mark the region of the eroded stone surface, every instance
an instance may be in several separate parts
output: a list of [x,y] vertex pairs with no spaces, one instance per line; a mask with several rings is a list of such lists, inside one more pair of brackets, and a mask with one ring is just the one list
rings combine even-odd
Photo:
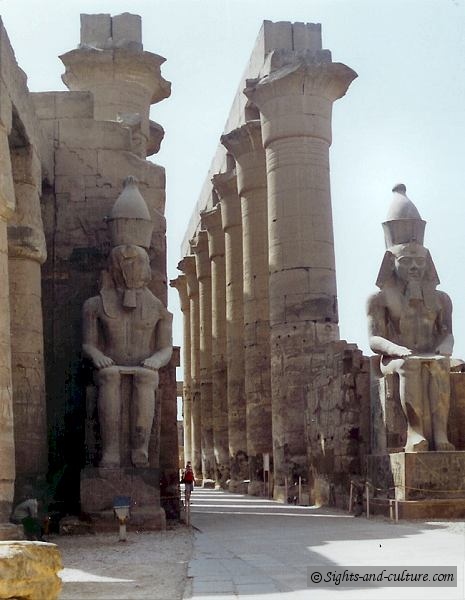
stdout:
[[63,567],[59,550],[55,544],[39,542],[17,541],[19,542],[0,542],[0,598],[21,598],[25,600],[53,600],[59,597],[62,586],[58,573]]

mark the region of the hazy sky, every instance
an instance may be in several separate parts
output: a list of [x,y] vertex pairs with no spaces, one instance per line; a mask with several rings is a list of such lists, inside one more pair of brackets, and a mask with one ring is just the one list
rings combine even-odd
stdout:
[[[58,56],[79,44],[79,14],[104,12],[115,14],[127,11],[142,15],[144,48],[167,58],[161,73],[172,82],[172,97],[152,108],[152,119],[162,124],[167,132],[160,153],[152,158],[167,169],[168,275],[176,278],[180,243],[207,172],[234,95],[263,20],[322,22],[323,46],[331,50],[334,61],[346,63],[359,74],[345,97],[334,104],[331,176],[341,336],[368,352],[364,304],[374,285],[384,250],[382,226],[391,200],[391,188],[396,182],[406,183],[407,192],[427,222],[425,244],[429,248],[441,280],[440,288],[450,294],[454,307],[455,355],[465,359],[465,100],[465,0],[238,0],[134,0],[130,2],[89,0],[0,0],[0,11],[21,67],[27,72],[31,91],[64,90],[60,77],[64,69]],[[181,321],[176,291],[171,291],[170,308],[175,314],[175,343],[181,344]]]

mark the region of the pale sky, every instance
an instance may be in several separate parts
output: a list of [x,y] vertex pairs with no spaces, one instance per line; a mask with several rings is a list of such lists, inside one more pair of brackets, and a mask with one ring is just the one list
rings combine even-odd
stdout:
[[[430,250],[441,281],[440,288],[450,294],[454,307],[455,356],[465,359],[465,138],[465,0],[139,0],[125,1],[73,0],[0,0],[0,11],[21,68],[27,73],[31,91],[64,90],[60,77],[65,68],[57,57],[79,44],[79,13],[134,13],[142,15],[144,49],[166,57],[161,73],[172,82],[172,97],[153,107],[151,117],[164,126],[166,133],[161,151],[151,159],[166,168],[167,180],[168,276],[176,277],[181,241],[219,140],[234,95],[263,20],[317,22],[322,23],[323,47],[332,50],[333,61],[345,63],[359,74],[345,97],[334,104],[331,178],[341,337],[368,352],[365,311],[366,298],[375,288],[374,284],[384,251],[382,226],[391,200],[391,189],[395,183],[406,183],[407,193],[427,222],[425,244]],[[175,313],[175,344],[182,343],[182,322],[176,290],[170,290],[169,309]]]

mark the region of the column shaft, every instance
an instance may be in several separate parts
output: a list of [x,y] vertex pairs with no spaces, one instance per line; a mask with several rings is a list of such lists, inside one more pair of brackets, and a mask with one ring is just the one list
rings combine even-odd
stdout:
[[202,224],[208,234],[208,246],[211,265],[212,301],[212,365],[211,369],[212,385],[212,412],[215,467],[215,475],[217,485],[224,488],[230,476],[228,430],[227,378],[226,355],[226,292],[224,234],[222,229],[220,205],[218,205],[212,210],[201,214]]
[[32,486],[36,496],[45,482],[48,460],[44,365],[42,302],[41,297],[41,265],[47,256],[40,207],[41,171],[39,161],[29,146],[13,150],[11,155],[16,201],[16,210],[8,224],[8,238],[11,327],[12,374],[15,434],[16,473],[16,493],[21,497]]
[[14,494],[15,472],[15,452],[12,385],[11,370],[10,325],[9,294],[8,260],[7,241],[7,227],[5,219],[0,216],[0,275],[2,283],[0,290],[0,299],[2,307],[0,314],[0,538],[4,539],[1,534],[3,524],[9,522]]
[[191,358],[190,360],[191,372],[191,448],[192,464],[196,479],[199,484],[203,481],[201,454],[201,434],[202,422],[201,407],[200,384],[200,327],[199,294],[197,277],[194,256],[186,256],[179,264],[178,268],[182,270],[187,276],[187,290],[190,303],[190,338]]
[[183,418],[184,440],[184,458],[185,462],[192,461],[192,447],[191,443],[192,437],[191,385],[191,342],[190,319],[190,302],[187,291],[187,280],[185,275],[181,275],[170,282],[170,286],[176,288],[179,294],[181,310],[183,315],[183,345],[182,349],[183,363]]
[[208,251],[208,236],[206,231],[202,230],[197,233],[197,238],[191,246],[195,256],[197,276],[199,287],[199,303],[200,337],[199,341],[200,355],[200,384],[202,427],[202,469],[205,487],[207,480],[215,480],[213,444],[212,401],[212,381],[211,377],[212,365],[212,285],[210,261]]
[[271,374],[275,484],[274,497],[284,500],[285,479],[294,484],[300,476],[305,480],[310,478],[307,456],[305,418],[312,353],[318,353],[318,347],[338,338],[337,300],[329,175],[329,148],[331,141],[331,117],[333,101],[344,95],[356,74],[344,65],[331,62],[327,52],[271,54],[268,59],[271,73],[244,92],[260,111],[263,141],[266,152],[268,195],[269,266],[269,289],[271,340]]
[[213,184],[221,199],[221,208],[222,224],[225,236],[226,311],[227,381],[229,446],[230,460],[230,491],[245,492],[247,487],[244,482],[248,477],[246,406],[244,380],[245,369],[244,357],[243,283],[242,232],[240,202],[237,193],[236,171],[231,171],[214,176]]
[[263,453],[272,454],[271,386],[270,367],[270,350],[268,280],[268,246],[267,191],[265,153],[262,145],[260,121],[251,121],[223,136],[221,141],[234,157],[236,162],[238,189],[241,199],[243,246],[244,324],[245,391],[247,408],[247,447],[249,462],[249,478],[248,493],[254,495],[264,494],[265,489],[264,482]]
[[14,495],[15,473],[15,452],[13,402],[11,367],[11,347],[10,320],[8,258],[7,225],[6,219],[11,217],[15,204],[15,199],[7,132],[0,123],[0,177],[2,184],[0,191],[0,279],[2,283],[0,287],[0,304],[2,308],[0,312],[0,539],[14,539],[17,534],[17,528],[9,523]]

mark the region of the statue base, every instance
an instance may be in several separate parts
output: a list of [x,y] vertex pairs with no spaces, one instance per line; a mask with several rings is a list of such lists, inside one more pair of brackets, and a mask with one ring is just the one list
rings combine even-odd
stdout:
[[397,501],[398,518],[465,518],[465,483],[463,476],[465,465],[465,451],[453,451],[451,452],[398,452],[387,454],[371,455],[367,456],[367,480],[373,485],[370,501],[370,512],[393,516],[393,500]]
[[7,540],[13,540],[15,541],[20,540],[24,540],[25,538],[22,525],[15,524],[6,522],[0,522],[0,540],[4,541]]
[[117,530],[118,524],[113,509],[115,496],[129,496],[131,500],[130,516],[127,522],[127,530],[161,530],[166,528],[166,520],[165,513],[160,504],[159,470],[154,468],[103,468],[87,467],[81,471],[80,497],[81,501],[81,510],[89,516],[95,531],[102,531]]

